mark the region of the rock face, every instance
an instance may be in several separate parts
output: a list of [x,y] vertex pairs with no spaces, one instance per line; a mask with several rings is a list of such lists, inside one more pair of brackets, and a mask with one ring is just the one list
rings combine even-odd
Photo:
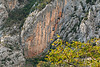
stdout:
[[4,4],[0,4],[0,25],[1,27],[2,23],[4,23],[5,20],[8,16],[8,12],[7,12],[5,7]]
[[[4,35],[6,36],[2,36],[1,34],[2,32],[1,27],[4,23],[8,17],[9,12],[15,9],[16,8],[22,8],[24,6],[20,1],[16,0],[0,0],[0,41],[1,39],[0,44],[0,67],[24,67],[25,61],[22,51],[20,50],[21,48],[19,44],[19,36],[18,35],[12,36],[7,36],[5,33]],[[23,4],[24,2],[26,0],[23,0]]]
[[[8,31],[9,29],[9,32],[5,33],[2,34],[5,36],[1,36],[1,29],[0,32],[1,41],[0,48],[0,67],[24,67],[25,61],[22,51],[22,46],[24,46],[24,50],[25,58],[31,58],[37,56],[37,55],[42,56],[50,47],[51,39],[57,40],[56,34],[58,34],[62,37],[60,38],[69,42],[75,40],[83,42],[85,42],[90,39],[96,37],[96,38],[100,38],[100,0],[54,0],[49,4],[47,4],[45,8],[41,11],[36,10],[29,14],[29,15],[25,20],[25,22],[21,29],[19,29],[19,24],[15,23],[6,29],[4,30]],[[23,7],[23,3],[27,0],[0,0],[0,28],[2,25],[7,23],[4,23],[8,17],[9,12],[17,8],[19,8]],[[14,30],[15,30],[14,34],[16,31],[17,30],[22,32],[17,32],[16,34],[12,35],[9,34]],[[98,42],[98,46],[100,43],[100,42]],[[19,17],[18,20],[21,20]],[[14,22],[16,22],[15,20]],[[10,25],[10,22],[9,23]]]
[[19,3],[18,4],[18,0],[2,0],[0,1],[3,5],[4,3],[4,7],[5,6],[7,10],[12,10],[16,7],[17,7]]
[[5,37],[1,37],[0,51],[0,67],[24,67],[25,63],[25,59],[22,52],[19,42],[18,38],[19,40],[19,36],[11,36],[13,37],[9,36],[3,36]]
[[6,9],[10,11],[16,8],[21,8],[24,4],[21,3],[25,3],[26,0],[0,0],[0,4],[3,4],[6,8]]
[[[26,45],[25,46],[28,48],[24,51],[26,52],[25,55],[27,57],[32,57],[37,55],[43,52],[44,50],[44,53],[46,48],[48,49],[49,47],[50,39],[52,39],[52,36],[53,38],[55,32],[57,31],[58,23],[60,20],[62,16],[62,13],[63,5],[67,5],[65,4],[63,4],[63,2],[59,0],[58,1],[54,1],[53,3],[46,6],[42,11],[38,12],[32,12],[26,20],[24,26],[23,25],[22,36],[22,43]],[[53,28],[55,28],[54,32],[53,29]]]
[[33,56],[41,55],[41,53],[47,51],[48,48],[49,50],[49,45],[51,41],[50,39],[55,39],[55,35],[58,34],[60,35],[63,40],[68,40],[66,41],[70,42],[74,40],[77,40],[83,42],[85,42],[90,39],[94,37],[99,38],[100,38],[100,2],[99,0],[95,1],[91,2],[93,1],[88,2],[87,0],[81,1],[83,0],[54,0],[54,1],[47,5],[43,10],[39,12],[35,11],[30,14],[26,20],[22,29],[21,38],[22,36],[22,44],[25,45],[25,57],[30,58],[35,57]]
[[22,55],[21,51],[12,51],[11,49],[1,46],[0,47],[0,67],[25,67],[23,65],[25,64],[22,64],[26,61],[25,60],[23,57],[23,53]]
[[[8,12],[11,11],[16,8],[20,8],[24,6],[25,5],[21,3],[20,1],[16,0],[0,0],[0,27],[2,25],[7,18],[8,16]],[[23,0],[23,3],[26,1],[27,0]]]

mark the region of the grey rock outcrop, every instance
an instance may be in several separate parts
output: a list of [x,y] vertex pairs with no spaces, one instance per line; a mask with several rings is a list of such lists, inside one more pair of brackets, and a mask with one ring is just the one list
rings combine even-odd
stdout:
[[[4,18],[5,17],[7,18],[8,13],[7,12],[13,10],[14,8],[20,8],[24,6],[24,4],[22,6],[18,0],[0,0],[0,19]],[[0,20],[0,22],[3,20]],[[25,1],[25,0],[24,0]],[[4,19],[3,19],[4,20]]]
[[30,57],[30,58],[39,54],[46,51],[51,41],[49,40],[52,39],[56,39],[55,36],[57,34],[59,34],[63,40],[70,42],[74,40],[81,41],[81,42],[85,42],[90,39],[96,37],[96,38],[100,38],[100,0],[92,1],[94,2],[90,1],[90,2],[86,0],[82,1],[84,0],[55,0],[49,4],[41,11],[37,13],[33,12],[32,12],[26,20],[22,29],[22,44],[26,46],[25,48],[28,49],[24,52],[26,52],[26,57]]
[[[5,30],[9,32],[3,33],[3,34],[2,38],[0,35],[1,38],[0,51],[0,65],[2,65],[4,67],[23,67],[25,60],[21,50],[23,45],[25,57],[28,58],[32,58],[38,55],[38,56],[42,56],[50,47],[51,39],[57,40],[56,34],[58,34],[62,37],[60,38],[69,42],[75,40],[83,42],[85,42],[90,39],[96,37],[96,38],[100,38],[100,0],[96,0],[92,2],[90,0],[90,2],[86,0],[53,0],[49,5],[48,3],[44,9],[40,11],[36,10],[32,12],[32,8],[29,15],[25,20],[25,22],[21,29],[19,29],[20,24],[18,24],[16,23],[5,29]],[[17,0],[1,0],[0,3],[0,25],[2,25],[5,21],[8,16],[9,11],[14,9],[23,7],[23,3],[21,6],[20,3],[22,0]],[[12,35],[9,33],[14,33],[17,31],[18,29],[17,34]],[[98,46],[100,43],[100,41],[98,41]],[[23,1],[27,1],[25,0],[23,0]],[[15,56],[18,55],[18,57]],[[34,4],[33,7],[34,9]],[[8,2],[5,2],[6,1]]]
[[7,12],[5,7],[4,4],[0,4],[0,27],[4,22],[5,20],[8,16],[8,12]]
[[22,51],[12,51],[11,49],[1,46],[0,47],[0,67],[24,67],[25,58],[24,60],[23,55],[21,52]]
[[[8,17],[9,12],[17,8],[17,9],[20,8],[24,7],[25,4],[23,4],[27,1],[25,0],[23,0],[23,3],[19,2],[21,1],[15,0],[0,0],[0,28],[1,28]],[[0,30],[0,32],[1,32],[1,31]],[[1,34],[0,33],[0,35],[1,35]]]
[[11,36],[13,37],[9,36],[5,36],[1,37],[0,51],[0,67],[24,67],[25,63],[25,59],[23,55],[23,53],[21,47],[19,43],[19,36],[15,35],[17,36]]
[[3,30],[1,28],[4,24],[7,24],[5,22],[8,17],[9,12],[17,8],[22,8],[24,5],[24,1],[25,1],[27,0],[23,0],[23,4],[17,0],[0,0],[0,40],[1,40],[0,43],[0,67],[24,67],[25,61],[25,59],[23,55],[19,41],[19,35],[18,35],[11,36],[7,33],[4,34],[4,32],[2,36],[2,32]]
[[99,18],[100,20],[99,14],[100,16],[99,10],[100,12],[100,2],[98,2],[99,0],[97,2],[96,1],[94,5],[90,5],[88,2],[88,4],[84,1],[77,0],[75,1],[67,1],[68,4],[66,5],[64,9],[65,9],[64,17],[65,15],[64,20],[65,20],[64,23],[62,22],[63,23],[62,28],[66,28],[63,30],[61,30],[60,34],[62,37],[64,39],[69,41],[76,40],[83,42],[85,42],[90,39],[94,37],[99,38],[100,38],[100,33],[99,35],[100,31],[99,32],[100,28],[100,27],[98,27],[99,22],[100,24]]

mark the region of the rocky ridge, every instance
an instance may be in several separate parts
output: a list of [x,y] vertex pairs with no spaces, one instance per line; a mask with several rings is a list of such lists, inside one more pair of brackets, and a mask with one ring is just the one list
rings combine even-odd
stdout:
[[[53,0],[51,3],[47,4],[45,8],[44,9],[40,11],[36,10],[30,13],[28,17],[26,19],[20,31],[20,32],[15,35],[8,34],[12,32],[13,31],[10,31],[4,34],[3,32],[3,36],[1,38],[1,42],[0,47],[1,45],[0,56],[0,65],[2,65],[4,67],[14,67],[12,66],[21,67],[25,67],[23,66],[25,62],[25,61],[24,56],[26,57],[25,58],[32,58],[37,56],[41,56],[51,47],[50,44],[51,43],[52,43],[51,39],[55,40],[57,39],[56,34],[58,34],[61,36],[60,38],[69,42],[74,41],[72,40],[82,41],[80,42],[85,42],[90,39],[93,38],[100,38],[100,1],[98,0],[61,0]],[[0,17],[3,17],[1,18],[0,19],[0,25],[2,25],[2,24],[8,16],[8,11],[13,9],[15,8],[9,8],[12,7],[18,7],[18,2],[20,1],[14,0],[11,2],[16,2],[16,6],[11,6],[8,8],[6,9],[5,5],[0,1],[0,7],[1,11],[0,13]],[[7,31],[10,28],[12,28],[12,30],[14,30],[18,29],[16,23],[16,26],[14,26],[8,27],[8,29],[4,29]],[[24,55],[23,57],[22,50],[21,51],[23,45],[24,50]],[[100,42],[98,42],[99,44],[97,45],[100,45]],[[1,56],[6,55],[3,57]],[[18,57],[15,56],[18,55]],[[4,59],[5,61],[5,62],[3,61]],[[4,2],[3,0],[1,1]],[[21,59],[23,60],[18,60]]]
[[[16,36],[9,36],[11,35],[4,33],[6,34],[2,34],[2,32],[3,30],[0,30],[0,40],[1,40],[0,43],[0,67],[23,67],[24,63],[25,65],[25,61],[22,51],[20,49],[19,42],[18,39],[19,41],[19,36],[15,35]],[[6,19],[10,16],[9,15],[8,16],[9,12],[14,10],[15,9],[21,8],[25,5],[23,4],[22,5],[22,3],[17,0],[0,0],[0,29],[1,29],[1,27],[5,24],[7,23],[5,23]],[[23,0],[23,2],[24,3],[25,0]]]
[[42,11],[38,12],[35,11],[30,14],[26,20],[22,29],[21,38],[22,36],[22,44],[25,45],[25,56],[31,58],[42,53],[42,52],[46,53],[44,52],[51,47],[50,46],[49,44],[53,41],[49,40],[52,39],[56,40],[56,34],[58,34],[62,37],[60,38],[69,42],[74,41],[72,40],[78,41],[85,42],[90,39],[93,38],[100,38],[100,6],[100,1],[98,0],[96,1],[92,0],[94,1],[83,0],[85,1],[77,0],[59,0],[55,0],[53,1],[45,7]]

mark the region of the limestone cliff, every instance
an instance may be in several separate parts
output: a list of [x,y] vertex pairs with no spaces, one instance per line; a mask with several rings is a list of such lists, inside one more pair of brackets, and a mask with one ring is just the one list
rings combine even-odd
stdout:
[[85,42],[90,39],[94,37],[99,38],[100,38],[100,2],[99,0],[95,1],[94,0],[89,2],[86,0],[54,0],[49,4],[41,11],[37,12],[37,11],[32,12],[28,17],[26,20],[22,29],[22,44],[25,45],[25,55],[27,58],[31,58],[38,55],[41,55],[41,53],[47,51],[48,48],[49,50],[50,45],[49,45],[51,41],[50,39],[56,39],[55,36],[57,34],[59,34],[63,40],[68,40],[66,41],[70,42],[74,40],[77,40],[83,42]]
[[[20,1],[16,0],[0,0],[0,40],[1,40],[0,43],[0,67],[22,67],[24,65],[25,61],[22,51],[20,49],[18,38],[20,36],[14,35],[16,36],[8,36],[9,34],[7,36],[6,32],[5,34],[2,34],[3,29],[1,29],[2,26],[6,24],[5,22],[6,20],[9,16],[9,14],[8,16],[9,12],[15,10],[13,9],[21,8],[25,5],[21,3]],[[24,4],[24,0],[23,1]]]
[[[24,25],[22,29],[23,29],[22,32],[22,43],[25,44],[25,45],[27,49],[26,48],[25,52],[26,57],[32,57],[37,55],[46,50],[45,49],[45,48],[49,48],[49,43],[51,42],[50,39],[52,39],[53,35],[54,37],[54,34],[57,30],[58,22],[62,16],[63,2],[59,0],[60,1],[55,1],[51,3],[53,4],[48,4],[42,11],[38,12],[35,11],[31,13],[27,19],[26,20]],[[53,32],[53,27],[55,27],[55,29]],[[66,5],[66,1],[65,4],[63,5]],[[59,20],[58,18],[59,16]]]
[[[41,11],[37,10],[39,9],[33,10],[34,9],[36,5],[41,5],[36,3],[38,2],[32,3],[31,4],[32,7],[28,7],[30,6],[30,3],[28,4],[29,6],[23,7],[25,4],[25,2],[23,2],[27,0],[0,0],[0,28],[3,27],[2,31],[1,29],[0,32],[0,37],[1,41],[0,46],[0,67],[24,67],[25,62],[25,58],[32,58],[37,56],[41,56],[51,47],[50,44],[50,43],[54,42],[50,40],[52,39],[55,40],[57,39],[56,34],[59,34],[61,39],[70,42],[74,40],[85,42],[90,39],[96,37],[96,38],[100,38],[100,0],[53,0],[48,4],[47,4],[45,8],[44,7]],[[17,8],[21,8],[23,10],[18,10]],[[24,52],[24,56],[23,56],[22,52]],[[27,14],[28,16],[28,17],[26,16]],[[33,0],[36,1],[38,0]],[[7,22],[6,20],[7,18]],[[2,36],[1,34],[2,32]],[[30,9],[27,9],[28,8]],[[24,16],[26,17],[23,17]],[[23,50],[24,48],[24,51]]]

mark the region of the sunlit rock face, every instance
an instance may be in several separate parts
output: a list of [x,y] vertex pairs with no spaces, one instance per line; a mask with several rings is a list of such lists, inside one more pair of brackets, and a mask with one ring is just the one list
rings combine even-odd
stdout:
[[0,51],[0,67],[24,67],[25,63],[25,59],[23,55],[23,53],[20,46],[19,41],[19,36],[15,35],[15,36],[10,37],[12,36],[5,36],[1,37]]
[[26,59],[27,58],[31,58],[34,57],[38,55],[44,55],[41,53],[44,53],[49,49],[51,41],[50,39],[56,39],[56,34],[59,34],[63,40],[70,42],[74,40],[81,41],[81,42],[85,42],[90,39],[94,37],[99,38],[100,38],[100,6],[100,1],[98,0],[95,2],[88,2],[85,0],[54,0],[49,4],[41,11],[35,11],[30,14],[26,19],[26,20],[22,29],[21,35],[22,39],[22,44],[25,45],[25,50],[24,50]]
[[62,16],[62,11],[63,5],[67,5],[65,3],[63,4],[64,3],[60,0],[56,0],[58,1],[54,0],[56,1],[52,2],[52,4],[48,4],[42,11],[38,12],[35,12],[37,11],[31,13],[28,18],[27,18],[23,27],[22,34],[22,40],[23,46],[24,44],[26,48],[25,51],[25,56],[31,58],[42,53],[43,52],[47,51],[48,47],[49,49],[49,43],[52,41],[49,39],[52,39],[58,28],[58,23],[60,20]]
[[[24,57],[21,50],[19,49],[23,49],[19,46],[23,46],[24,50],[25,58],[32,58],[38,56],[43,56],[43,55],[50,47],[50,43],[52,43],[51,39],[56,40],[56,34],[60,35],[60,37],[62,40],[66,40],[66,41],[70,42],[74,40],[81,41],[81,42],[85,42],[90,39],[96,37],[96,38],[100,38],[100,0],[97,0],[93,2],[87,2],[87,0],[53,0],[51,3],[47,4],[45,8],[44,9],[40,11],[36,10],[32,12],[30,11],[31,12],[27,18],[25,18],[25,22],[21,29],[20,28],[21,33],[21,37],[19,32],[13,36],[9,34],[9,33],[13,32],[11,30],[8,32],[2,35],[5,35],[1,37],[1,43],[0,48],[3,50],[0,50],[1,53],[0,53],[0,65],[3,65],[3,67],[17,67],[15,66],[24,67],[21,65],[24,65],[25,61]],[[8,17],[9,12],[17,8],[20,8],[24,6],[23,3],[27,0],[0,0],[0,28],[2,25]],[[14,25],[8,28],[7,30],[9,30],[11,28],[13,30],[20,29],[16,26],[18,25],[16,23],[14,27]],[[10,58],[10,62],[8,64],[9,59],[5,61],[5,64],[2,63],[4,62],[1,62],[2,59],[1,58]],[[19,54],[20,55],[16,60],[15,54]],[[2,54],[2,52],[4,49],[5,54]],[[14,62],[13,66],[11,66],[11,63]],[[16,61],[12,59],[13,57],[14,59],[15,57]],[[13,52],[9,52],[10,49]],[[1,56],[6,55],[3,57]],[[22,58],[21,59],[21,60],[18,59]]]
[[[17,8],[21,8],[25,5],[21,4],[18,0],[0,0],[0,67],[24,67],[25,61],[25,59],[21,50],[19,49],[21,49],[19,45],[19,36],[18,35],[10,36],[9,35],[5,33],[6,34],[2,34],[3,29],[1,27],[5,24],[7,23],[5,23],[6,19],[10,16],[8,16],[9,12]],[[24,1],[23,2],[24,4]],[[3,35],[5,36],[2,36]]]

